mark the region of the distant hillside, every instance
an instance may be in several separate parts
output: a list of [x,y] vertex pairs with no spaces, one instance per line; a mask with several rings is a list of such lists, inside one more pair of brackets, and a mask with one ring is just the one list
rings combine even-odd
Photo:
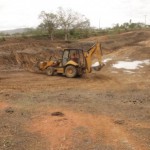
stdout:
[[9,34],[22,33],[27,31],[29,29],[27,28],[17,28],[19,29],[8,30],[0,31],[0,33]]

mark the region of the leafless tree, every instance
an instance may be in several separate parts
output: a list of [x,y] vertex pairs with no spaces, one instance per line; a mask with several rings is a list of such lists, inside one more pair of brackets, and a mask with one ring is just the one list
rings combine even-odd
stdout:
[[89,25],[89,20],[82,15],[78,13],[73,11],[74,10],[69,9],[65,10],[63,8],[59,7],[57,12],[59,27],[63,29],[65,34],[65,40],[67,41],[69,37],[69,30],[73,28],[76,28],[81,27],[79,28]]

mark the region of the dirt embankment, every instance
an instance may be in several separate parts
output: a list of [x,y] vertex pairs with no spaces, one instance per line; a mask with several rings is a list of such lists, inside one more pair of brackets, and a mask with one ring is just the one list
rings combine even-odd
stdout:
[[[119,50],[121,48],[129,46],[139,46],[144,43],[141,42],[143,41],[150,38],[150,32],[138,31],[140,32],[131,32],[113,36],[97,37],[89,38],[85,40],[76,41],[76,42],[67,43],[59,41],[57,42],[50,42],[49,39],[43,39],[39,40],[31,39],[8,39],[8,41],[2,42],[0,46],[0,67],[3,71],[4,70],[23,69],[31,71],[34,71],[34,68],[38,61],[45,60],[49,60],[50,56],[60,57],[61,53],[59,52],[64,48],[81,48],[85,50],[87,50],[98,40],[102,43],[102,47],[103,51],[104,54],[108,54],[115,51]],[[149,47],[145,47],[142,51],[137,51],[132,55],[136,56],[141,55],[141,52],[143,56],[146,50],[148,53]],[[124,54],[126,50],[124,48],[123,52]]]
[[112,35],[96,37],[92,37],[85,39],[79,41],[85,42],[89,42],[94,43],[96,41],[100,41],[102,44],[102,49],[106,51],[105,53],[109,53],[119,49],[123,47],[130,46],[134,46],[138,45],[139,42],[144,41],[148,39],[150,39],[150,31],[134,31],[136,32],[131,32],[123,33],[116,35]]
[[59,56],[60,50],[55,50],[58,48],[53,48],[54,43],[50,44],[49,45],[48,41],[43,41],[45,40],[38,41],[30,39],[25,40],[21,41],[20,42],[15,39],[13,40],[9,40],[5,42],[1,43],[0,48],[0,66],[1,70],[6,70],[4,71],[11,70],[18,70],[22,69],[30,71],[34,71],[34,68],[38,61],[45,60],[49,60],[50,56],[55,56],[53,55]]

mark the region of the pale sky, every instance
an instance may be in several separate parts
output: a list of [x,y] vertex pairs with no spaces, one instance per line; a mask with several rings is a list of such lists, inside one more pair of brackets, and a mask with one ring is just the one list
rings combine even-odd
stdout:
[[150,0],[0,0],[0,30],[4,30],[11,29],[26,27],[36,27],[40,22],[39,18],[38,20],[38,15],[39,15],[41,11],[52,12],[56,12],[58,7],[61,7],[65,9],[71,9],[80,13],[81,14],[85,15],[89,20],[90,18],[91,26],[99,27],[99,21],[100,23],[100,27],[104,28],[105,27],[111,27],[115,24],[118,23],[120,24],[125,22],[129,22],[130,18],[133,22],[140,22],[145,23],[145,19],[146,20],[146,24],[150,24]]

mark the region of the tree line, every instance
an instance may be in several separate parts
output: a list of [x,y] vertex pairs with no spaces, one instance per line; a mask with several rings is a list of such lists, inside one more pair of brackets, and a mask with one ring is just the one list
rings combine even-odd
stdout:
[[[96,36],[109,34],[113,34],[130,31],[134,30],[145,29],[150,29],[150,25],[146,25],[143,23],[133,23],[132,20],[129,20],[129,22],[126,22],[122,24],[115,24],[113,27],[109,28],[102,29],[100,28],[91,27],[90,22],[90,20],[83,15],[70,9],[68,9],[66,10],[61,7],[59,7],[55,13],[51,12],[47,13],[49,12],[42,11],[39,15],[39,20],[40,18],[41,22],[36,28],[29,28],[23,33],[17,33],[13,35],[22,35],[22,37],[33,36],[37,36],[35,37],[42,36],[48,36],[51,40],[58,39],[63,39],[66,41],[73,39],[86,38],[92,36]],[[6,36],[10,36],[7,34],[8,35],[4,35],[4,33],[0,33],[0,40],[3,40],[2,37]]]

